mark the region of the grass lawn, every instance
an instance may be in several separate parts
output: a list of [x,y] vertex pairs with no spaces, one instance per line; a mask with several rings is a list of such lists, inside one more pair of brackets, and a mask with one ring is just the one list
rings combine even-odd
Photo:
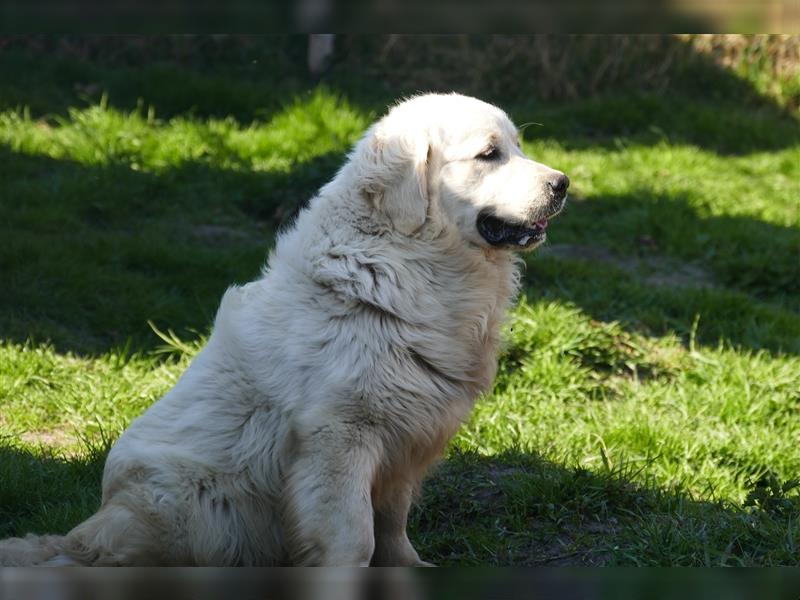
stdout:
[[[800,156],[799,75],[776,93],[757,60],[744,71],[705,64],[688,69],[659,91],[618,86],[576,98],[544,99],[518,88],[487,90],[520,123],[536,121],[524,131],[524,149],[531,157],[567,172],[572,182],[569,208],[551,227],[549,245],[527,258],[523,293],[507,326],[507,344],[493,392],[481,400],[428,482],[410,523],[412,540],[424,558],[442,565],[799,565],[800,561]],[[413,83],[375,83],[381,72],[371,63],[368,81],[346,60],[320,83],[311,83],[303,71],[301,39],[219,55],[204,47],[195,56],[136,62],[147,49],[131,41],[111,57],[55,55],[46,48],[13,47],[0,54],[0,537],[34,532],[63,533],[97,509],[104,452],[126,425],[171,386],[203,343],[221,295],[229,284],[257,277],[279,226],[335,172],[349,147],[391,101],[416,89]],[[525,75],[507,64],[501,74],[515,82]],[[465,75],[462,89],[477,95]]]

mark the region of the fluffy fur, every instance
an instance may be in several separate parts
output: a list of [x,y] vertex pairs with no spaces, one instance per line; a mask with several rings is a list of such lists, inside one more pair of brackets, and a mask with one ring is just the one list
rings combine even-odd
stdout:
[[[412,498],[425,472],[470,411],[477,396],[490,388],[495,373],[501,320],[516,292],[518,277],[514,252],[485,242],[475,227],[480,210],[528,224],[560,210],[548,193],[547,180],[560,173],[526,158],[518,147],[516,129],[500,109],[471,98],[452,94],[419,96],[401,103],[366,132],[334,179],[323,188],[279,239],[260,279],[224,293],[210,340],[172,389],[131,425],[113,446],[104,468],[101,509],[64,536],[30,536],[0,542],[0,564],[163,565],[424,565],[406,536],[406,518]],[[488,144],[502,154],[494,160],[481,158]]]

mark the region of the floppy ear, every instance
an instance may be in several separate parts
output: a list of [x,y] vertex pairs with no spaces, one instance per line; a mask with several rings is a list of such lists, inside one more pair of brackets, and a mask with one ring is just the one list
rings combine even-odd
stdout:
[[426,138],[405,133],[388,133],[374,127],[364,138],[358,160],[363,162],[360,166],[362,191],[374,202],[376,207],[387,215],[396,229],[406,235],[411,235],[423,226],[427,217],[429,201],[427,185],[428,157],[429,144]]

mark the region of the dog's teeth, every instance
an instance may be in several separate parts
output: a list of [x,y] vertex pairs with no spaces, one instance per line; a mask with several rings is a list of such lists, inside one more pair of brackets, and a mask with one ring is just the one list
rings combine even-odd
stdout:
[[530,238],[530,236],[525,236],[518,241],[519,245],[524,246],[526,245]]

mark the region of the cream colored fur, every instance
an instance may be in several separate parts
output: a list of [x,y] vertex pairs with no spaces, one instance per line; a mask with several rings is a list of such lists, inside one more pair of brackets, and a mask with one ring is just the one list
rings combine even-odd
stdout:
[[[559,173],[524,157],[518,146],[516,129],[500,109],[471,98],[453,94],[417,96],[398,105],[367,131],[335,178],[321,189],[291,227],[281,235],[260,279],[224,293],[210,340],[172,389],[129,426],[111,450],[104,469],[100,511],[64,536],[29,537],[0,541],[0,564],[169,565],[423,565],[406,535],[406,516],[421,478],[495,377],[500,325],[517,289],[518,276],[514,253],[492,247],[479,236],[474,223],[481,208],[529,221],[546,215],[545,179]],[[504,152],[503,160],[493,164],[474,158],[491,142]]]

